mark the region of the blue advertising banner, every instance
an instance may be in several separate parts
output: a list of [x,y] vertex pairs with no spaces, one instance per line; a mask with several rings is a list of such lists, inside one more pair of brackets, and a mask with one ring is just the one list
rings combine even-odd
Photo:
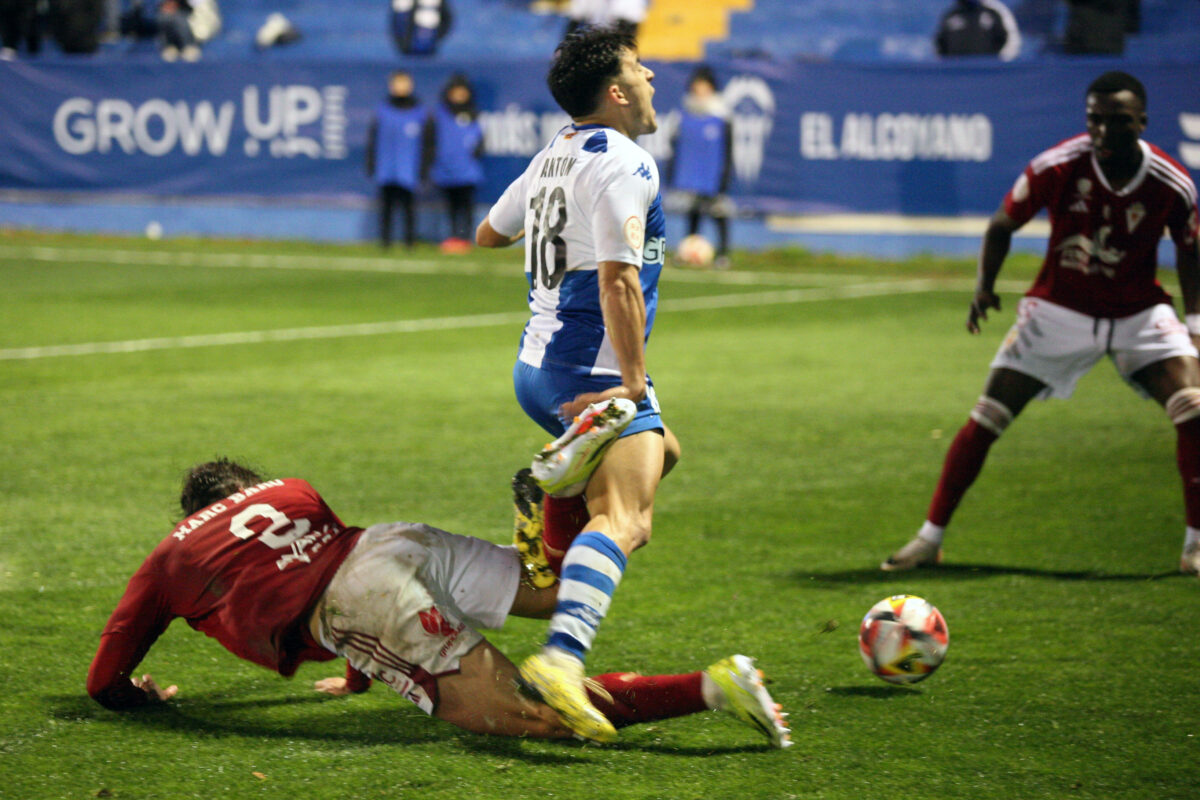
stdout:
[[[393,63],[264,62],[96,64],[73,62],[0,62],[0,191],[107,192],[159,196],[323,197],[371,194],[374,189],[363,170],[367,131]],[[1108,67],[1102,61],[909,65],[793,64],[729,61],[713,63],[733,115],[735,180],[732,195],[741,206],[767,210],[957,215],[990,213],[1028,160],[1054,143],[1083,130],[1084,91],[1089,82]],[[493,200],[565,120],[544,86],[545,61],[477,62],[431,61],[410,65],[422,101],[432,106],[450,74],[463,71],[475,84],[484,128],[487,178],[479,199]],[[1200,90],[1188,66],[1159,65],[1133,69],[1148,87],[1150,124],[1146,136],[1193,170],[1200,167]],[[641,141],[665,168],[683,91],[693,63],[653,64],[661,130]]]

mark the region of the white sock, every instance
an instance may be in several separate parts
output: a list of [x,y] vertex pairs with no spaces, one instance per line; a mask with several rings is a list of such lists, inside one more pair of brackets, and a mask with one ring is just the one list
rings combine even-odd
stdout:
[[704,701],[708,708],[712,710],[723,710],[725,706],[725,697],[724,693],[706,672],[702,672],[701,677],[701,690]]
[[932,544],[940,546],[942,543],[945,530],[945,527],[936,525],[926,520],[916,536]]
[[1193,545],[1200,543],[1200,529],[1195,528],[1188,526],[1185,533],[1185,541],[1184,545],[1185,549]]

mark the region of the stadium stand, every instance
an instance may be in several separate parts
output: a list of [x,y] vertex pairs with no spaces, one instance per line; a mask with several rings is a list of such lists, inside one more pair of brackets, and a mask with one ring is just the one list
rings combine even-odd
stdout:
[[[890,62],[935,62],[932,36],[948,0],[714,0],[702,4],[689,0],[654,0],[641,32],[644,56],[654,60],[761,58],[777,61]],[[327,0],[221,0],[224,31],[204,48],[205,60],[238,60],[253,56],[270,59],[374,61],[398,57],[389,32],[389,9],[386,0],[339,0],[335,7]],[[454,0],[454,24],[434,57],[449,60],[542,58],[554,49],[566,24],[561,16],[532,13],[522,0]],[[1142,0],[1141,31],[1128,37],[1125,57],[1139,63],[1194,62],[1200,50],[1200,3],[1193,0]],[[1009,4],[1020,25],[1024,45],[1019,60],[1053,59],[1066,19],[1066,4],[1058,0],[1013,0]],[[254,34],[272,12],[282,12],[304,37],[285,47],[255,51]],[[149,43],[124,41],[102,47],[97,56],[103,60],[158,54]]]

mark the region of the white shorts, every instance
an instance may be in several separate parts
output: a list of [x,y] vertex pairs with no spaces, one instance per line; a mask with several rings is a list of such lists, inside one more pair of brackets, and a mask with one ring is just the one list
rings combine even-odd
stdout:
[[1038,398],[1070,397],[1079,379],[1104,355],[1108,355],[1123,378],[1144,395],[1144,390],[1131,380],[1131,376],[1148,365],[1172,357],[1198,355],[1187,330],[1170,304],[1159,304],[1131,316],[1114,319],[1092,317],[1038,298],[1025,297],[1019,302],[1016,319],[991,364],[992,368],[1007,368],[1033,377],[1048,385]]
[[430,714],[438,703],[437,678],[458,672],[460,660],[484,638],[473,628],[498,628],[503,625],[517,592],[521,565],[516,550],[470,537],[458,536],[423,524],[389,523],[366,528],[323,594],[319,614],[319,640],[323,646],[345,657],[354,668],[392,687]]

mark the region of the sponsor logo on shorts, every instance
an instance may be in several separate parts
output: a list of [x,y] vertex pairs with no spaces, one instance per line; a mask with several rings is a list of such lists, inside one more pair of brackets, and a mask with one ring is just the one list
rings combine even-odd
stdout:
[[432,607],[428,610],[419,612],[419,617],[422,625],[426,632],[433,636],[452,636],[457,634],[460,628],[452,625],[444,618],[436,607]]

